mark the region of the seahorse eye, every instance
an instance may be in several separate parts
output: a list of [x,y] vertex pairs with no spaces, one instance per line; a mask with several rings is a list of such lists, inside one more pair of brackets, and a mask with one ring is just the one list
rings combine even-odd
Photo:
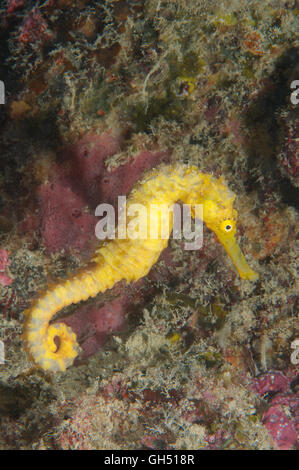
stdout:
[[227,219],[222,222],[220,226],[222,231],[227,232],[229,232],[233,230],[234,226],[234,221],[229,219]]

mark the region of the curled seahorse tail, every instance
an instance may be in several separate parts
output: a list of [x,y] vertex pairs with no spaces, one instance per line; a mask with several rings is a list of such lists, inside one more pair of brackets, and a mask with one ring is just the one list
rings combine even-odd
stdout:
[[31,308],[26,311],[26,318],[24,326],[23,337],[28,356],[43,369],[53,371],[65,371],[73,362],[80,350],[76,335],[69,327],[62,323],[58,323],[49,325],[49,323],[56,313],[63,308],[69,305],[94,296],[99,292],[105,290],[105,286],[101,288],[101,276],[99,276],[99,266],[96,270],[92,269],[78,274],[46,291],[42,297],[35,302]]
[[36,332],[29,323],[24,331],[23,335],[25,342],[25,346],[29,357],[38,365],[43,369],[55,372],[60,371],[65,371],[67,367],[72,365],[80,350],[75,333],[67,326],[61,323],[53,325],[49,324],[43,337],[36,337]]

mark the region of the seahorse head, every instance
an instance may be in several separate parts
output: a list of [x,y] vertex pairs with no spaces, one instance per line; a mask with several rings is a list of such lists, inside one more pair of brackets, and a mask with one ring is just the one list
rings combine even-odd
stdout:
[[253,281],[257,280],[258,274],[250,268],[237,242],[236,238],[237,220],[238,216],[237,211],[233,208],[235,197],[234,193],[225,185],[224,179],[220,178],[211,182],[207,197],[203,203],[203,219],[209,229],[211,229],[216,235],[218,239],[223,246],[230,257],[238,272],[241,278]]

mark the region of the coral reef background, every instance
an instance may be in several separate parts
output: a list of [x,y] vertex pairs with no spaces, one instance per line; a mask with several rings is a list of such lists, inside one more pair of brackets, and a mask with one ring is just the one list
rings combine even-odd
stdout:
[[[298,397],[298,365],[291,361],[292,343],[298,336],[298,299],[296,285],[296,228],[298,224],[298,104],[291,103],[291,82],[299,80],[298,7],[295,1],[271,0],[260,1],[107,0],[103,1],[67,0],[7,0],[0,4],[0,80],[4,81],[6,102],[0,108],[0,340],[4,346],[5,362],[0,365],[0,449],[292,449],[298,447],[299,412]],[[21,337],[24,311],[46,286],[86,263],[98,242],[95,236],[95,207],[102,202],[115,204],[119,195],[127,194],[145,171],[161,163],[178,161],[197,165],[202,171],[224,176],[237,197],[240,241],[247,258],[261,277],[255,285],[240,279],[212,234],[204,229],[204,249],[193,252],[184,250],[184,242],[173,239],[147,277],[130,286],[119,283],[112,290],[82,304],[65,309],[56,320],[63,321],[76,331],[83,353],[68,372],[49,375],[28,363]]]

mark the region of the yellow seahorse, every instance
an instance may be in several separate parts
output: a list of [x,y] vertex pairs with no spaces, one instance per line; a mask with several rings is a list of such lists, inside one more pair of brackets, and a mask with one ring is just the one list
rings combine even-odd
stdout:
[[[74,332],[64,324],[48,324],[54,315],[65,306],[85,300],[113,287],[114,284],[123,279],[131,283],[146,275],[158,259],[161,252],[167,245],[172,229],[173,220],[170,215],[168,238],[122,239],[116,238],[104,243],[96,253],[93,259],[86,269],[50,288],[37,300],[26,313],[26,317],[23,336],[26,350],[30,359],[45,370],[56,371],[64,371],[72,364],[80,349]],[[254,281],[259,277],[248,265],[235,239],[237,212],[233,208],[235,196],[225,183],[222,177],[218,179],[210,175],[199,172],[198,168],[178,164],[174,165],[163,165],[149,172],[143,180],[135,186],[127,200],[127,212],[132,204],[144,204],[147,208],[151,205],[169,207],[178,201],[192,205],[203,204],[203,220],[214,233],[229,255],[241,278]],[[160,227],[162,223],[161,217],[165,210],[147,214],[147,233],[150,233],[150,226],[157,223]]]

